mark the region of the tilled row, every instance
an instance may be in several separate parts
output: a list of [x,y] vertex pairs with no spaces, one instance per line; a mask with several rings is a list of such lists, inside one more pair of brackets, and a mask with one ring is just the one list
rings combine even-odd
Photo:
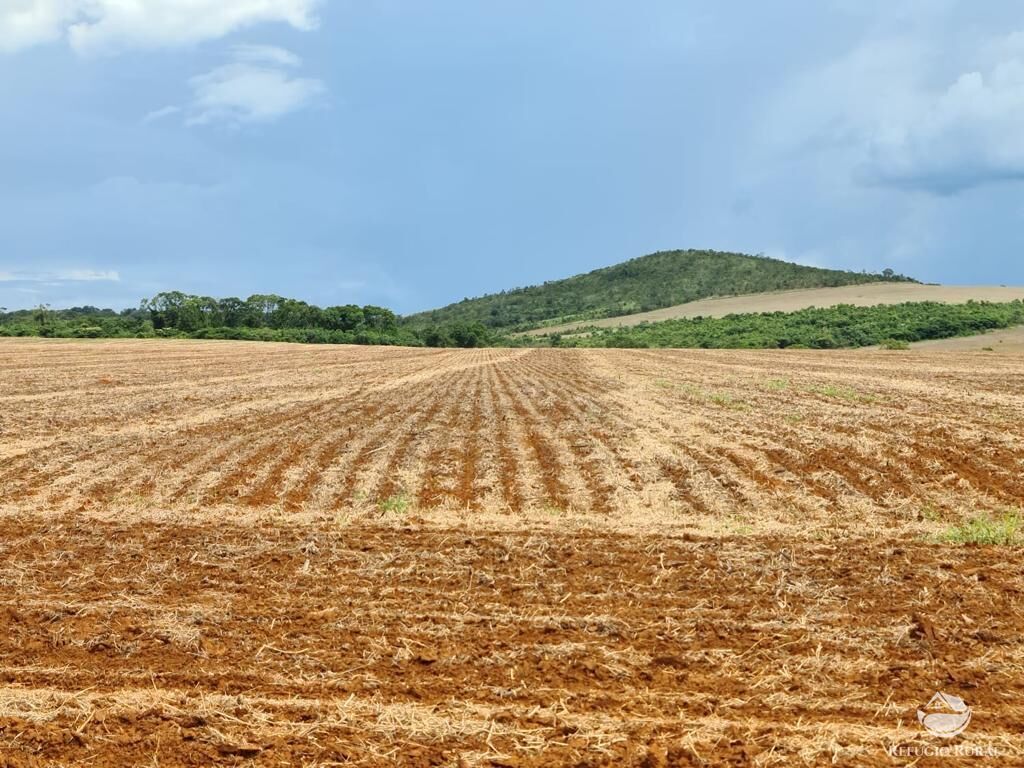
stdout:
[[[981,385],[973,362],[952,354],[902,356],[897,372],[873,353],[599,350],[377,350],[226,343],[202,346],[201,366],[188,366],[177,346],[167,345],[161,385],[145,366],[155,363],[154,346],[145,346],[144,364],[116,354],[106,368],[89,346],[62,345],[50,371],[65,389],[42,400],[3,395],[0,505],[15,509],[84,510],[131,513],[146,510],[222,515],[227,510],[382,516],[397,513],[576,515],[655,520],[704,530],[815,526],[913,528],[1024,504],[1024,375],[1024,360],[998,359],[992,378]],[[8,340],[0,364],[17,371],[19,340]],[[112,382],[138,382],[89,388],[103,370]],[[48,402],[60,407],[46,417]]]

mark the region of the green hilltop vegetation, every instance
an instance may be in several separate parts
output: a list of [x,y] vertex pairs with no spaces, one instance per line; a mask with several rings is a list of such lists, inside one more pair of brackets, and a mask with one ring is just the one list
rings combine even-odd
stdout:
[[404,320],[407,325],[418,328],[454,323],[479,324],[491,329],[512,332],[567,322],[623,315],[663,308],[705,298],[756,293],[780,290],[832,287],[883,281],[917,282],[889,270],[876,274],[810,267],[761,256],[706,250],[677,250],[659,252],[576,276],[462,301],[443,308],[411,315]]

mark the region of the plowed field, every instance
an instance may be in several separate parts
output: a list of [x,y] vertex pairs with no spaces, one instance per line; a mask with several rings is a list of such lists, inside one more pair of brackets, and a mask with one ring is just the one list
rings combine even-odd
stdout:
[[[413,765],[886,765],[914,763],[887,750],[953,747],[999,752],[1001,764],[1024,764],[1024,569],[1019,549],[940,543],[939,534],[970,516],[1024,506],[1024,356],[944,353],[543,350],[418,350],[205,342],[0,340],[0,732],[0,766]],[[917,723],[916,710],[940,690],[962,697],[973,707],[969,730],[951,741],[931,736]],[[916,764],[977,763],[954,755]]]

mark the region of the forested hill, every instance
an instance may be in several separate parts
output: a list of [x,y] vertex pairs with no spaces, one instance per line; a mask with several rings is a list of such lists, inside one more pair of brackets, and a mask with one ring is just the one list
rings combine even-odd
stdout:
[[613,316],[658,309],[704,298],[789,289],[831,287],[887,280],[912,281],[887,269],[884,274],[871,274],[804,266],[766,257],[705,250],[676,250],[659,252],[573,277],[461,301],[443,308],[407,316],[406,322],[416,327],[442,323],[482,323],[488,327],[505,330],[522,330],[551,323]]

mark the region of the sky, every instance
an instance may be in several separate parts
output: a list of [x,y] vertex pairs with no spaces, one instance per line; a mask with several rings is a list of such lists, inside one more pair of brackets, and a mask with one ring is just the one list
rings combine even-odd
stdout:
[[0,306],[15,309],[40,305],[130,307],[164,289],[221,297],[273,292],[323,305],[375,303],[406,314],[485,293],[565,277],[662,249],[701,248],[759,253],[811,265],[874,271],[890,268],[933,283],[1024,285],[1024,9],[1018,0],[847,0],[748,2],[729,0],[488,0],[0,0]]

